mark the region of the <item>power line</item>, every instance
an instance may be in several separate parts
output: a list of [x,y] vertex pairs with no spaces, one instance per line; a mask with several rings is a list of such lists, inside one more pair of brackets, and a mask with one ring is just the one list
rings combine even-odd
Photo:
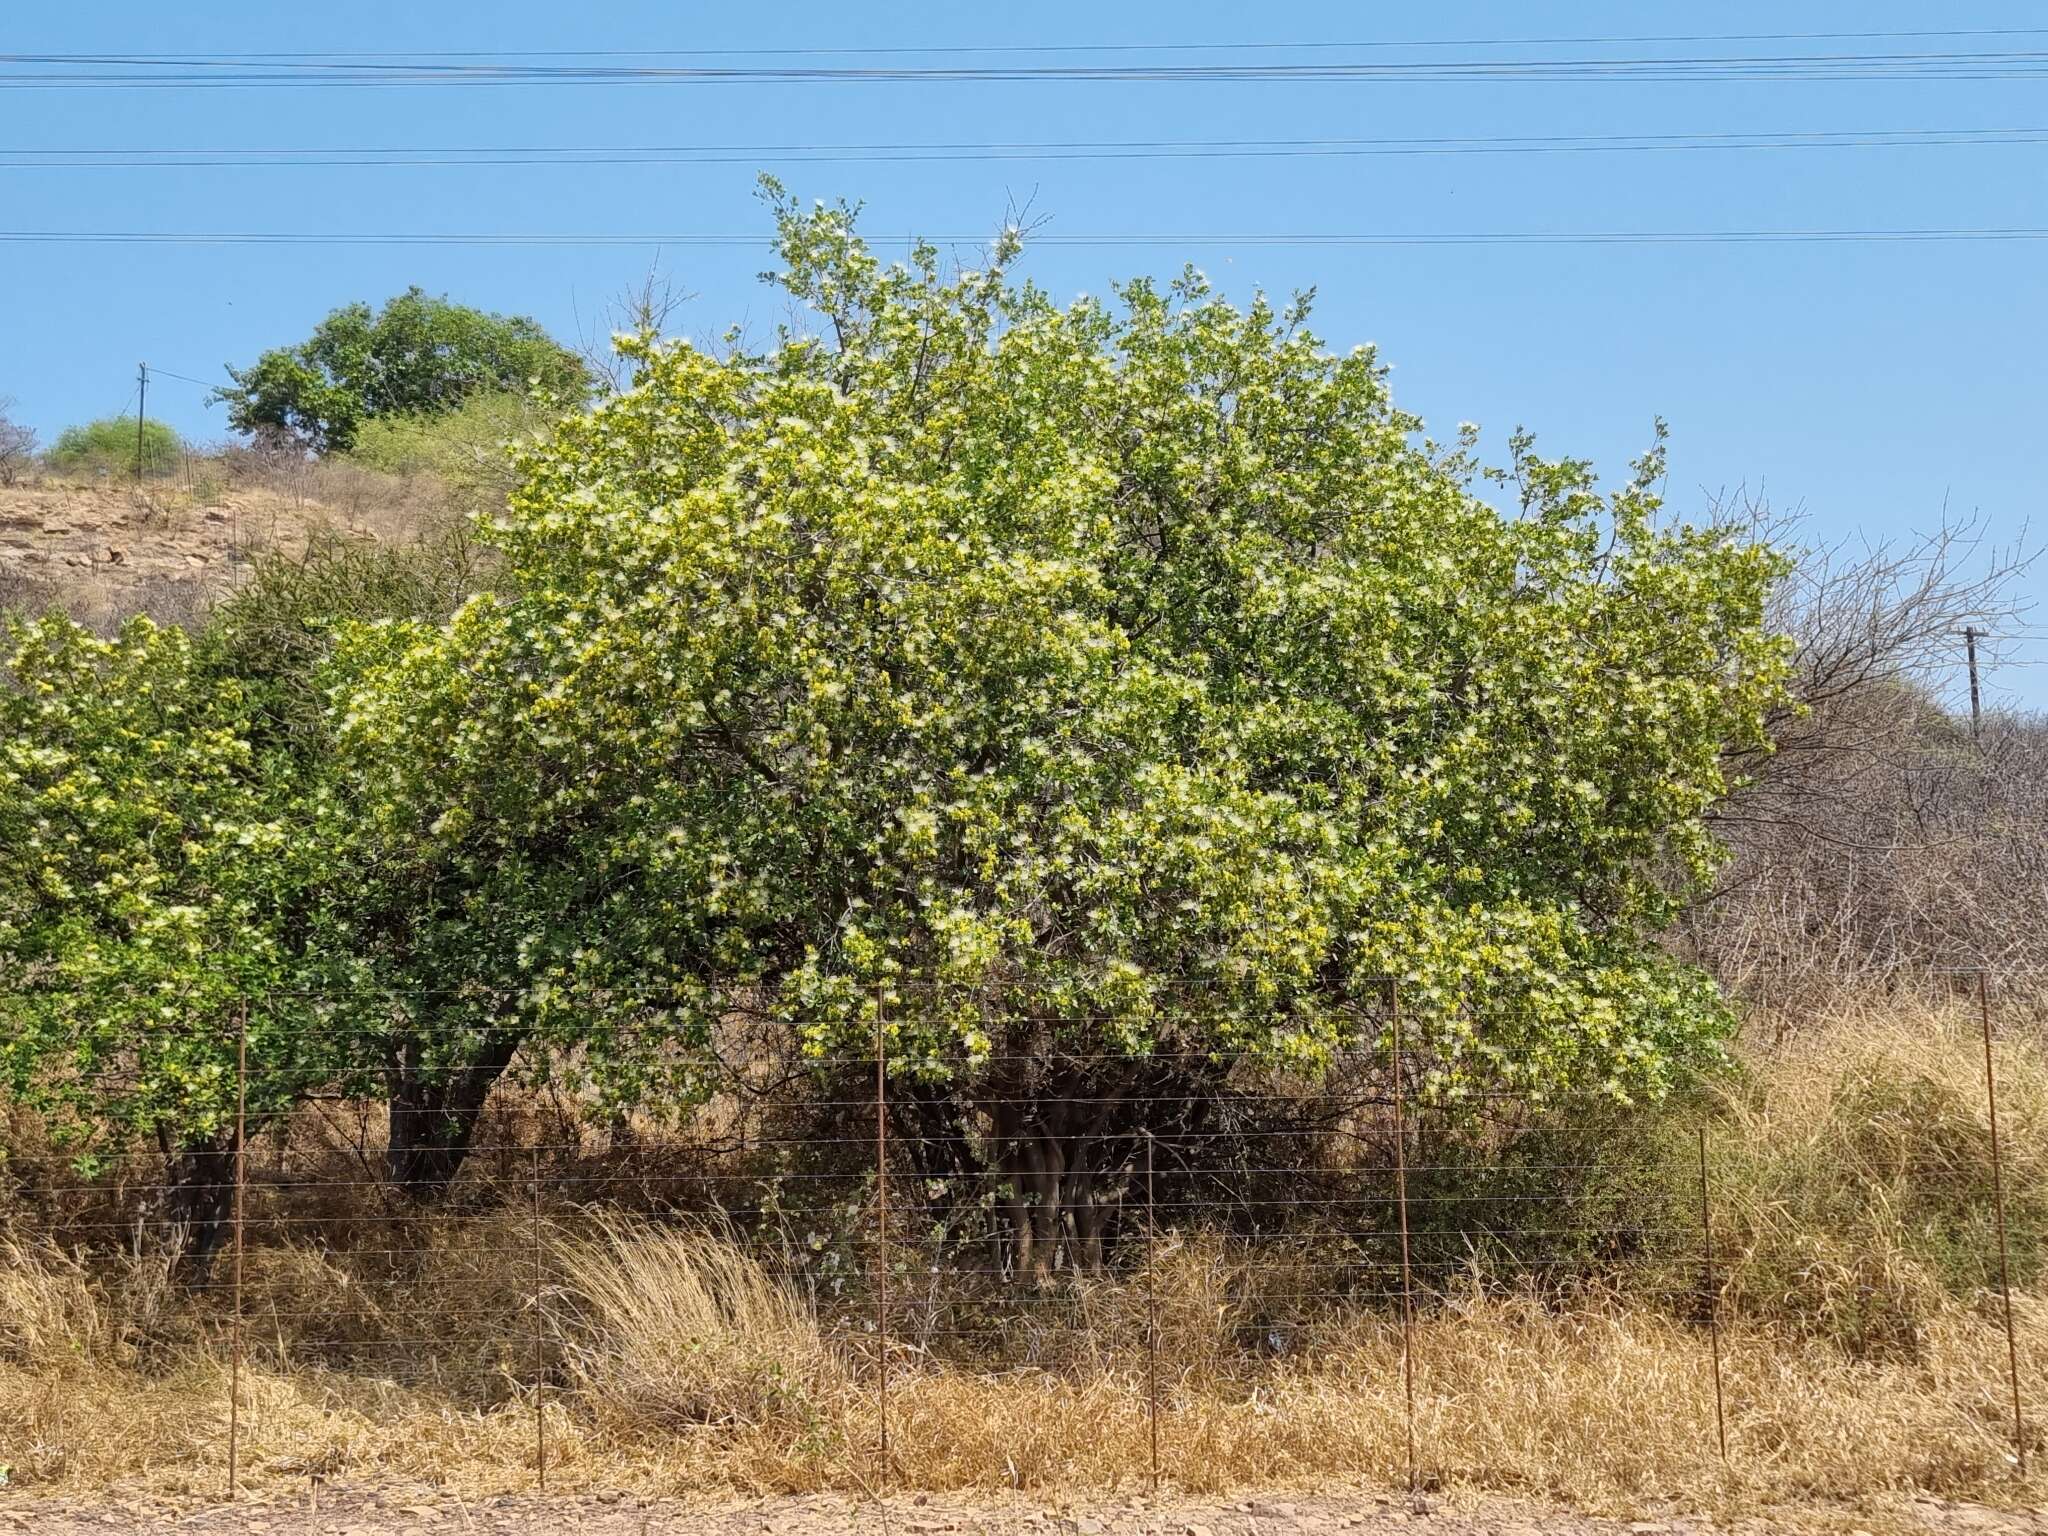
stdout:
[[195,378],[151,365],[150,374],[152,378],[160,377],[167,378],[209,389],[220,388],[219,381],[209,381]]
[[[1906,229],[1804,229],[1589,231],[1511,231],[1420,233],[1316,233],[1238,232],[1031,234],[1031,245],[1055,247],[1234,246],[1243,247],[1377,247],[1531,245],[1640,245],[1969,243],[2034,242],[2048,239],[2048,227],[1983,227]],[[650,232],[512,232],[304,233],[0,230],[0,242],[13,244],[521,246],[660,246],[757,248],[773,243],[768,233]],[[991,236],[982,234],[867,234],[872,244],[923,238],[937,244],[985,244]]]
[[723,164],[935,161],[1268,158],[1380,156],[1493,155],[1995,146],[2048,144],[2048,126],[1784,132],[1402,138],[1346,138],[831,144],[453,147],[353,147],[281,149],[133,148],[11,149],[0,151],[0,169],[145,167],[234,168]]
[[[1320,39],[1285,41],[918,45],[831,47],[646,49],[229,51],[205,54],[141,56],[157,60],[193,63],[213,61],[322,61],[448,59],[727,57],[980,56],[1154,52],[1301,51],[1470,47],[1531,47],[1815,41],[1859,41],[2048,36],[2048,28],[1971,28],[1951,29],[1798,31],[1702,34],[1646,34],[1440,38]],[[0,55],[0,60],[53,58],[100,61],[137,55],[35,55]]]
[[491,56],[417,54],[379,61],[346,54],[269,60],[238,56],[39,54],[0,54],[0,63],[19,66],[0,75],[0,88],[349,88],[436,85],[507,85],[962,83],[1222,83],[1596,81],[1645,82],[1875,80],[1982,80],[2036,78],[2048,73],[2048,53],[2031,50],[1585,56],[1550,59],[1502,57],[1315,62],[1141,63],[1096,64],[794,65],[450,62],[451,58]]

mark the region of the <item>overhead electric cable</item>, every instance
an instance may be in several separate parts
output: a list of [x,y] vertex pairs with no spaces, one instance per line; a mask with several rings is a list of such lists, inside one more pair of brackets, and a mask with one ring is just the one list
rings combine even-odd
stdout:
[[538,56],[555,62],[454,62],[495,56],[418,54],[371,58],[341,54],[278,58],[240,56],[28,53],[0,54],[0,88],[318,88],[444,85],[794,84],[898,83],[1223,83],[1595,81],[1976,80],[2034,78],[2048,73],[2048,51],[2009,50],[1581,56],[1558,58],[1502,57],[1205,62],[883,65],[560,63],[573,55]]
[[817,143],[692,145],[362,146],[239,149],[214,147],[12,148],[0,150],[0,168],[289,168],[423,166],[847,163],[918,161],[1189,159],[1549,154],[2008,146],[2048,144],[2048,126],[1813,131],[1390,138],[1342,137],[1256,139],[1104,140],[834,144]]
[[[1977,242],[2029,242],[2048,239],[2048,227],[1975,226],[1913,229],[1794,229],[1321,233],[1237,232],[1030,234],[1030,243],[1041,246],[1106,247],[1203,246],[1288,247],[1870,243]],[[0,244],[587,246],[765,247],[773,242],[768,235],[713,232],[464,232],[316,233],[26,230],[0,232]],[[919,238],[938,244],[984,244],[992,237],[984,234],[868,234],[871,245]]]

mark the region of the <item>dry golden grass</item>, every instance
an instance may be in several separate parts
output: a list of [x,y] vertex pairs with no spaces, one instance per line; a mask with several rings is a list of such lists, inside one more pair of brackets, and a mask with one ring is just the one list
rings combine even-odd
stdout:
[[[1862,1346],[1912,1354],[1924,1319],[1937,1317],[1957,1295],[1973,1295],[1998,1283],[1990,1128],[1980,1024],[1973,1003],[1963,998],[1950,1006],[1857,1003],[1811,1021],[1793,1038],[1748,1051],[1745,1079],[1723,1096],[1709,1130],[1716,1217],[1723,1231],[1727,1304],[1739,1313],[1800,1323]],[[2005,1196],[2016,1277],[2039,1275],[2048,1249],[2048,1059],[2036,1030],[2014,1027],[1994,1044]]]
[[[1416,1439],[1423,1477],[1434,1486],[1625,1513],[1657,1500],[1723,1513],[1916,1492],[2020,1506],[2048,1501],[2048,1476],[2014,1476],[2004,1335],[1997,1317],[1980,1050],[1969,1014],[1862,1011],[1751,1056],[1750,1071],[1711,1112],[1711,1158],[1727,1288],[1722,1340],[1731,1462],[1718,1460],[1708,1332],[1651,1292],[1459,1290],[1424,1307],[1415,1327]],[[463,1493],[528,1489],[535,1482],[534,1359],[543,1361],[550,1487],[607,1486],[657,1493],[867,1491],[879,1483],[873,1336],[858,1322],[826,1326],[805,1299],[717,1229],[557,1210],[547,1226],[545,1309],[533,1308],[529,1209],[412,1222],[412,1252],[373,1261],[376,1212],[336,1205],[321,1236],[251,1249],[247,1270],[248,1363],[242,1375],[242,1468],[251,1486],[296,1487],[307,1476],[446,1484]],[[1279,1357],[1265,1352],[1266,1298],[1316,1286],[1225,1239],[1191,1232],[1162,1242],[1148,1269],[1077,1288],[1001,1351],[1008,1370],[949,1363],[918,1331],[918,1298],[898,1292],[892,1333],[888,1483],[895,1488],[1075,1495],[1141,1487],[1148,1466],[1147,1335],[1159,1338],[1162,1466],[1168,1485],[1196,1495],[1242,1488],[1401,1484],[1407,1464],[1399,1316],[1352,1305],[1294,1314]],[[0,1247],[0,1460],[16,1485],[61,1493],[137,1484],[168,1494],[211,1494],[224,1483],[229,1371],[222,1315],[183,1298],[159,1262],[81,1262],[44,1241]],[[2048,1215],[2048,1057],[2018,1038],[1997,1049],[2017,1261],[2033,1276]],[[2017,1296],[2023,1386],[2033,1401],[2048,1340],[2048,1297]],[[1692,1201],[1692,1107],[1649,1140],[1679,1144],[1680,1202]],[[390,1380],[391,1342],[432,1339]],[[1689,1251],[1681,1248],[1659,1282],[1692,1284]]]
[[848,1372],[828,1347],[814,1312],[733,1241],[698,1227],[654,1229],[613,1217],[598,1219],[592,1235],[563,1238],[555,1245],[568,1321],[562,1326],[564,1374],[576,1395],[603,1423],[686,1433],[710,1427],[769,1426],[807,1431],[852,1390]]
[[[2018,1505],[2048,1497],[2048,1479],[2012,1476],[2002,1333],[1986,1313],[1952,1305],[1926,1327],[1918,1359],[1857,1362],[1829,1345],[1767,1328],[1737,1327],[1723,1341],[1732,1464],[1716,1458],[1707,1336],[1701,1329],[1610,1298],[1561,1307],[1525,1298],[1472,1296],[1425,1312],[1415,1328],[1417,1439],[1423,1475],[1434,1486],[1562,1501],[1599,1512],[1666,1498],[1718,1510],[1913,1490]],[[615,1222],[557,1246],[562,1288],[553,1344],[559,1371],[546,1396],[551,1486],[760,1493],[871,1489],[879,1475],[872,1366],[826,1339],[803,1304],[739,1250],[706,1233],[648,1232]],[[1247,1361],[1229,1343],[1241,1320],[1210,1307],[1212,1253],[1200,1244],[1162,1256],[1157,1277],[1174,1346],[1162,1354],[1161,1457],[1168,1483],[1188,1492],[1337,1483],[1398,1484],[1406,1475],[1399,1320],[1376,1315],[1334,1317],[1288,1361]],[[141,1484],[169,1494],[206,1493],[224,1478],[228,1371],[218,1349],[192,1348],[152,1368],[123,1361],[117,1347],[64,1351],[72,1330],[106,1341],[112,1334],[81,1278],[48,1256],[13,1252],[3,1298],[35,1321],[11,1324],[0,1374],[0,1453],[16,1483],[54,1490]],[[1145,1356],[1136,1350],[1077,1371],[975,1372],[896,1357],[890,1394],[892,1486],[945,1490],[1092,1492],[1140,1485],[1148,1463]],[[523,1389],[484,1409],[466,1394],[394,1385],[335,1369],[264,1365],[243,1374],[243,1469],[250,1485],[294,1485],[308,1476],[411,1479],[483,1492],[527,1488],[535,1476],[533,1400]],[[1148,1284],[1102,1288],[1092,1305],[1127,1309],[1117,1333],[1142,1338]],[[2019,1308],[2025,1358],[2048,1346],[2048,1309],[2027,1298]]]
[[51,1245],[0,1239],[0,1363],[47,1375],[59,1375],[101,1367],[135,1365],[157,1337],[176,1300],[169,1261],[160,1256],[116,1260],[113,1283],[89,1270],[82,1258]]

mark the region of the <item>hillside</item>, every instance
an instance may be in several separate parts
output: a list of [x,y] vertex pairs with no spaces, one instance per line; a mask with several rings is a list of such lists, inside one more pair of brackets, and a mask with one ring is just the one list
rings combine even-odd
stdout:
[[196,460],[171,481],[145,487],[52,478],[0,489],[0,608],[61,609],[81,622],[105,631],[136,612],[167,622],[183,622],[245,577],[253,562],[266,551],[296,554],[322,532],[346,533],[380,541],[405,540],[438,510],[438,496],[425,485],[343,465],[235,467],[216,460]]

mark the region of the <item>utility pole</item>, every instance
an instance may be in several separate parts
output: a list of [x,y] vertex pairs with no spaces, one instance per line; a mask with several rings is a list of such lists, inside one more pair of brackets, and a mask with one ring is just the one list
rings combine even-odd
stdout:
[[135,476],[138,490],[143,480],[144,426],[148,372],[146,363],[138,363],[136,462]]
[[1977,643],[1982,632],[1974,626],[1966,626],[1963,632],[1966,641],[1973,742],[1981,743],[1981,699],[1979,677]]

